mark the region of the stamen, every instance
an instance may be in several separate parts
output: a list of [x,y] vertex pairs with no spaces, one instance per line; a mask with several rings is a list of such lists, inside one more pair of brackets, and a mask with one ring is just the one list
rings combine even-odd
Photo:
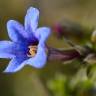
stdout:
[[28,57],[34,57],[36,55],[37,51],[37,46],[35,45],[27,47],[29,48],[29,52]]

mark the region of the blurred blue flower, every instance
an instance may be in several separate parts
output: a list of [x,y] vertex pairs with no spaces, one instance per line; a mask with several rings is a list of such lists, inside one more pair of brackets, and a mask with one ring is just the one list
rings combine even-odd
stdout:
[[18,22],[14,20],[9,20],[7,24],[8,33],[10,38],[12,41],[13,42],[9,41],[0,41],[0,58],[8,58],[12,59],[7,67],[4,72],[14,72],[18,71],[27,64],[32,66],[36,68],[41,68],[45,65],[47,58],[45,42],[48,37],[49,36],[51,31],[50,28],[46,27],[37,28],[38,24],[39,14],[39,10],[35,8],[31,7],[27,10],[27,13],[25,17],[25,20],[24,27]]

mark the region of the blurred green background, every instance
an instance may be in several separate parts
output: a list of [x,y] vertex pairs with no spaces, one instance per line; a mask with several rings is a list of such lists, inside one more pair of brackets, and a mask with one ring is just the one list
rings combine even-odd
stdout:
[[[96,88],[95,90],[96,84],[96,79],[95,75],[96,71],[95,72],[96,67],[95,66],[91,68],[91,73],[87,77],[87,68],[83,66],[80,66],[79,62],[75,61],[70,64],[66,65],[62,64],[62,62],[58,61],[51,61],[47,63],[43,69],[37,69],[27,66],[18,72],[13,74],[6,74],[2,73],[9,61],[10,60],[0,59],[0,96],[96,96]],[[11,19],[14,19],[19,21],[23,24],[25,15],[27,10],[30,6],[36,7],[40,9],[40,16],[39,25],[42,26],[52,26],[56,23],[62,21],[63,19],[67,19],[79,23],[84,26],[87,26],[88,28],[95,27],[96,25],[96,0],[0,0],[0,40],[4,40],[9,39],[7,32],[6,26],[6,22]],[[61,48],[66,48],[68,47],[64,42],[63,40],[57,40],[55,36],[54,37],[53,35],[49,38],[47,43],[51,46],[58,48],[63,47]]]

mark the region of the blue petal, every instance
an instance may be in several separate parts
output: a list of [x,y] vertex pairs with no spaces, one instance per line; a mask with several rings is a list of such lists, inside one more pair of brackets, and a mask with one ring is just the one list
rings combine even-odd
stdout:
[[0,58],[9,58],[10,59],[14,57],[14,55],[9,53],[0,53]]
[[16,57],[14,58],[10,61],[8,66],[7,67],[4,71],[5,72],[11,73],[16,72],[23,68],[24,66],[25,65],[21,63],[25,60],[27,59],[24,57],[19,58],[21,57]]
[[19,44],[9,41],[0,41],[0,58],[12,58],[16,56],[16,55],[21,56],[25,55],[27,49],[23,44],[23,46]]
[[34,33],[38,25],[39,13],[38,9],[31,7],[27,10],[27,13],[25,17],[25,30],[29,30],[30,33],[31,31],[30,35],[33,31]]
[[35,36],[40,40],[42,40],[42,42],[45,42],[46,40],[49,36],[51,32],[51,29],[48,27],[40,27],[42,28],[38,28],[35,33]]
[[7,41],[0,41],[0,58],[11,58],[15,57],[15,54],[13,53],[15,49],[13,48],[16,46],[13,42]]
[[28,37],[28,35],[26,31],[25,33],[23,26],[18,22],[13,20],[9,20],[7,23],[7,27],[9,36],[12,41],[17,42],[22,42],[20,41],[24,42],[26,37],[27,39]]
[[39,44],[38,47],[38,48],[36,56],[29,59],[22,63],[30,65],[36,68],[42,68],[45,64],[47,60],[47,58],[46,49],[44,45]]

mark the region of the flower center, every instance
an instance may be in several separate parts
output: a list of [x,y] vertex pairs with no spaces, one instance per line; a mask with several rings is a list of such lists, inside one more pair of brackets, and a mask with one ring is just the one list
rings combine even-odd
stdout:
[[29,52],[28,57],[34,57],[36,55],[37,51],[37,46],[36,45],[33,45],[28,47],[29,48]]

